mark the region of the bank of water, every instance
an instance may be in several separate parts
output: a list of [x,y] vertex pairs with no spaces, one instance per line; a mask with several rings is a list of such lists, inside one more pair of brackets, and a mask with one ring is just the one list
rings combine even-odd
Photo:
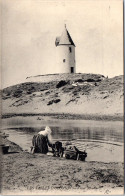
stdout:
[[103,121],[78,120],[58,120],[47,118],[42,119],[42,118],[35,117],[20,118],[14,117],[11,119],[4,119],[2,128],[5,133],[9,134],[9,140],[17,144],[27,151],[30,151],[30,148],[33,135],[38,133],[38,131],[44,129],[46,125],[50,126],[52,130],[52,134],[54,141],[62,141],[64,145],[68,141],[69,141],[81,150],[86,150],[88,154],[86,161],[112,162],[123,162],[123,122],[117,121],[114,122],[110,121],[105,122]]

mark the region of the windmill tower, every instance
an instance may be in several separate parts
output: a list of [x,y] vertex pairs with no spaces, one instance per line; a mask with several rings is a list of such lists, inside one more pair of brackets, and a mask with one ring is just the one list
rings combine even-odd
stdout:
[[65,24],[64,29],[61,36],[60,37],[56,37],[55,46],[56,44],[56,57],[58,68],[58,73],[76,73],[76,69],[75,54],[75,45],[66,27],[66,26]]

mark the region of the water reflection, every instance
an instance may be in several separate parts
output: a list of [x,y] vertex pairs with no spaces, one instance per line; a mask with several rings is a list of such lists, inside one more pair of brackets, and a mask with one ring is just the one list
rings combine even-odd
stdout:
[[[63,144],[67,141],[71,141],[72,144],[76,146],[79,150],[86,150],[88,154],[87,161],[94,161],[113,162],[123,162],[123,135],[122,126],[115,126],[111,128],[110,126],[96,126],[98,127],[92,126],[79,126],[79,127],[68,125],[62,126],[56,126],[51,124],[50,126],[52,130],[52,135],[55,141],[59,140],[63,142]],[[33,135],[38,133],[41,130],[45,128],[45,126],[41,127],[41,126],[34,127],[29,126],[25,127],[16,127],[5,129],[2,131],[8,134],[9,134],[9,140],[17,144],[21,147],[24,149],[22,150],[30,151],[30,148],[32,144],[32,139]],[[117,161],[116,159],[117,156]]]
[[[94,140],[110,141],[117,142],[123,142],[123,132],[120,130],[114,130],[107,128],[100,127],[96,127],[96,131],[95,128],[90,128],[72,127],[67,127],[69,128],[61,127],[51,127],[52,131],[52,135],[55,140],[75,140],[79,139]],[[45,127],[21,127],[17,128],[14,128],[15,131],[20,132],[20,134],[27,135],[32,135],[36,134],[41,130],[43,129],[43,131]],[[10,128],[9,130],[11,130]]]

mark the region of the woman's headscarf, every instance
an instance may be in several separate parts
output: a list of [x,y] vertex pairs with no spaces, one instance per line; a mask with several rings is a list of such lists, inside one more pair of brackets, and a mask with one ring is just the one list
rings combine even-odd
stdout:
[[52,132],[50,128],[51,127],[46,126],[45,131],[47,134],[51,134]]
[[52,132],[49,126],[46,126],[45,130],[44,131],[40,131],[38,134],[42,135],[47,136],[50,143],[52,143],[52,138],[51,134]]

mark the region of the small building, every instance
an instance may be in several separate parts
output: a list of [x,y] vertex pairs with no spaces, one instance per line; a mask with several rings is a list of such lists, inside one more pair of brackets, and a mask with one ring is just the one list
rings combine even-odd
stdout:
[[60,37],[56,37],[55,43],[56,47],[56,60],[58,68],[58,72],[61,73],[76,73],[76,69],[75,52],[75,45],[66,27],[66,26],[65,24],[64,29],[61,36]]

